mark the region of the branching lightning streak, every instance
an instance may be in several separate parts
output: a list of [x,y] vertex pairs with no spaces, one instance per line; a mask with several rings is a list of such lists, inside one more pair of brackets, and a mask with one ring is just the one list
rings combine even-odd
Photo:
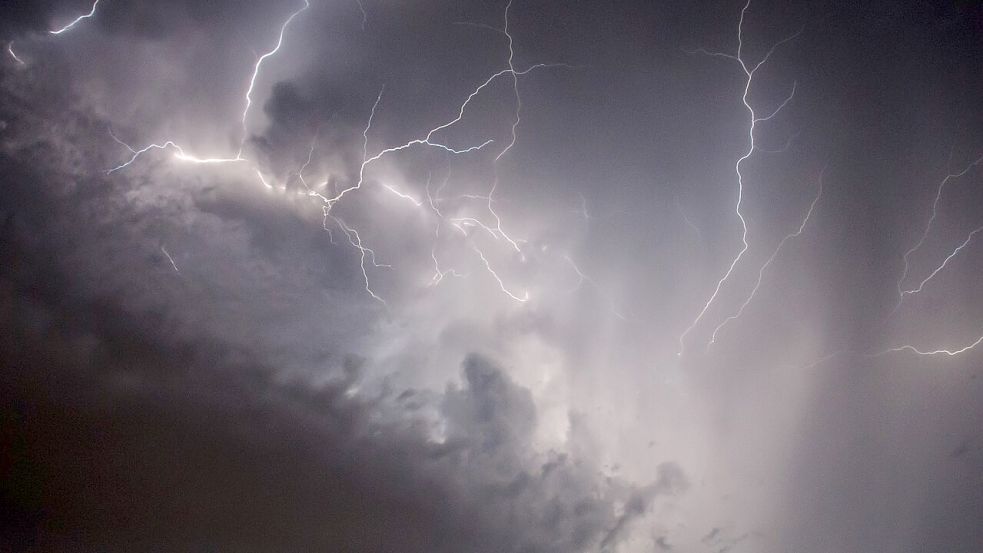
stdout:
[[180,273],[180,272],[173,258],[163,245],[159,248],[169,261],[175,272]]
[[521,121],[521,99],[518,88],[518,79],[514,65],[514,40],[509,30],[509,19],[508,15],[513,1],[509,0],[505,7],[503,34],[507,37],[509,54],[507,63],[511,74],[515,101],[515,117],[511,129],[511,139],[508,145],[495,157],[493,162],[494,172],[493,183],[487,195],[487,208],[490,214],[494,217],[497,231],[513,248],[516,252],[521,254],[521,250],[517,242],[503,230],[500,216],[493,208],[493,197],[499,183],[499,179],[497,163],[515,144],[517,140],[517,129]]
[[[304,172],[313,160],[313,155],[316,148],[319,134],[319,130],[312,140],[307,159],[297,172],[298,179],[307,191],[308,196],[319,198],[322,202],[326,201],[326,197],[310,187],[307,182],[304,176]],[[327,233],[331,244],[336,244],[332,230],[328,226],[327,220],[330,216],[326,207],[322,207],[323,216],[322,221],[322,227]],[[263,183],[270,187],[263,178],[261,173],[257,171]]]
[[[276,53],[282,45],[286,29],[291,21],[304,11],[310,7],[309,0],[304,0],[304,6],[289,15],[281,26],[276,45],[273,49],[259,57],[254,67],[245,96],[245,106],[242,117],[243,135],[240,145],[235,157],[222,157],[202,158],[186,153],[181,146],[171,140],[158,144],[151,144],[139,150],[135,150],[114,136],[114,140],[123,145],[133,154],[129,160],[107,171],[108,175],[127,167],[133,163],[143,154],[151,150],[172,148],[176,150],[175,158],[179,160],[204,164],[239,162],[248,161],[242,155],[246,137],[246,121],[252,101],[251,96],[261,67],[264,61]],[[272,188],[258,169],[256,171],[262,183],[269,188]]]
[[[384,87],[378,93],[362,133],[362,161],[359,169],[357,181],[330,194],[313,189],[307,182],[304,171],[312,160],[316,143],[311,146],[307,160],[297,173],[297,178],[306,190],[308,196],[316,198],[322,203],[322,226],[334,240],[328,223],[329,219],[342,230],[352,247],[358,250],[365,289],[371,297],[382,303],[387,303],[372,288],[367,269],[369,263],[375,267],[390,267],[376,261],[375,251],[367,246],[356,228],[332,213],[333,208],[348,194],[360,189],[366,181],[366,174],[370,165],[388,155],[418,146],[427,146],[456,155],[479,151],[493,143],[493,139],[463,147],[452,147],[434,138],[442,131],[461,121],[471,102],[497,79],[507,75],[511,77],[515,101],[515,116],[512,122],[510,142],[494,157],[494,166],[517,142],[517,129],[521,120],[521,101],[518,91],[518,78],[538,69],[556,67],[575,68],[567,64],[537,63],[520,70],[514,66],[514,40],[508,29],[508,18],[511,0],[505,10],[505,30],[496,30],[508,38],[509,55],[506,67],[494,73],[472,90],[457,109],[456,115],[449,120],[428,130],[424,135],[397,146],[387,147],[370,156],[368,150],[369,135],[383,95]],[[265,62],[277,53],[283,45],[287,29],[298,16],[310,7],[310,0],[304,0],[304,5],[289,15],[280,26],[276,44],[255,61],[244,95],[244,106],[240,120],[242,139],[234,157],[204,158],[189,154],[176,141],[168,140],[151,144],[139,149],[132,148],[110,131],[111,137],[131,154],[124,162],[108,170],[109,175],[130,166],[144,154],[153,150],[173,150],[175,159],[196,163],[217,163],[248,162],[262,184],[268,188],[283,188],[268,181],[260,167],[246,159],[243,154],[248,132],[247,126],[257,80]],[[493,207],[493,195],[499,183],[497,173],[489,194],[475,197],[484,201],[494,222],[493,227],[474,219],[450,222],[467,237],[466,226],[479,226],[497,240],[502,240],[521,255],[520,240],[514,239],[503,230],[500,216]],[[436,271],[434,281],[438,282],[447,274],[463,276],[453,270],[443,271],[436,259],[436,247],[443,215],[437,209],[437,202],[427,190],[428,200],[438,219],[432,255]],[[522,297],[510,291],[482,251],[476,245],[471,244],[504,293],[520,302],[528,300],[528,291]],[[420,209],[424,206],[423,202],[387,183],[380,183],[380,187]],[[357,1],[363,14],[363,27],[365,20],[364,5]]]
[[[465,277],[466,275],[459,273],[453,269],[446,271],[442,270],[436,254],[436,251],[440,237],[440,230],[443,220],[443,215],[437,206],[437,203],[430,191],[432,172],[428,177],[425,189],[429,205],[437,218],[434,229],[434,239],[431,249],[431,256],[434,266],[434,274],[431,278],[429,285],[434,286],[438,285],[448,274],[454,277]],[[447,183],[446,179],[441,188]]]
[[[114,136],[113,137],[116,141],[128,149],[132,154],[131,158],[123,163],[106,171],[108,175],[128,167],[133,163],[143,154],[151,150],[158,149],[162,150],[172,148],[176,151],[174,158],[180,160],[200,164],[206,164],[225,163],[247,161],[246,159],[240,157],[232,158],[199,158],[195,156],[187,154],[179,145],[169,140],[161,144],[152,144],[137,151]],[[268,185],[264,180],[264,184]]]
[[59,29],[49,31],[50,34],[59,35],[71,29],[84,20],[93,17],[100,0],[95,0],[89,12],[78,17],[70,23]]
[[462,154],[479,150],[492,143],[490,139],[479,145],[460,149],[456,149],[431,140],[434,133],[453,124],[461,119],[466,106],[482,87],[486,86],[489,80],[473,93],[468,98],[462,106],[458,117],[450,123],[446,123],[429,131],[426,137],[414,139],[398,146],[386,148],[371,157],[368,157],[368,134],[371,129],[376,112],[384,91],[384,86],[380,91],[372,107],[367,124],[363,130],[363,159],[360,167],[358,180],[352,185],[343,189],[333,197],[326,200],[329,210],[347,194],[360,189],[365,181],[365,173],[367,166],[388,154],[408,149],[416,145],[422,145],[435,147],[453,154]]
[[[469,104],[477,96],[497,78],[507,74],[524,75],[541,68],[561,67],[572,68],[567,64],[553,64],[539,63],[522,70],[516,70],[509,68],[498,71],[492,75],[472,91],[459,108],[457,116],[447,122],[430,129],[424,137],[413,139],[403,144],[383,149],[371,157],[364,158],[359,171],[359,177],[356,183],[342,190],[333,197],[327,200],[329,207],[334,205],[347,194],[361,188],[365,180],[365,171],[367,166],[381,159],[388,154],[406,150],[414,146],[427,146],[434,147],[452,154],[463,154],[480,150],[493,143],[492,139],[487,140],[480,144],[459,149],[434,141],[434,135],[440,131],[448,128],[461,121]],[[382,89],[379,94],[373,107],[368,123],[363,131],[363,154],[367,155],[367,149],[368,133],[371,129],[372,121],[382,96]]]
[[[950,180],[964,176],[974,167],[983,162],[983,155],[981,155],[961,171],[954,173],[949,173],[939,184],[932,208],[931,214],[921,234],[915,244],[903,254],[903,269],[897,283],[898,300],[893,310],[892,314],[900,308],[906,295],[912,294],[921,290],[922,286],[936,274],[948,261],[951,256],[938,268],[915,290],[903,290],[903,283],[909,273],[910,267],[909,259],[924,243],[930,233],[933,224],[938,214],[938,208],[944,188]],[[976,232],[975,230],[962,246],[953,251],[953,255],[965,246]]]
[[798,228],[793,232],[787,235],[781,240],[772,254],[761,267],[759,270],[757,280],[753,288],[736,313],[728,317],[715,328],[707,347],[708,348],[714,343],[720,331],[730,322],[739,318],[755,296],[761,285],[765,271],[777,257],[786,243],[802,234],[812,215],[817,204],[821,197],[823,190],[823,175],[821,172],[818,182],[817,192]]
[[360,266],[363,277],[365,290],[371,297],[384,305],[389,306],[386,302],[372,290],[367,273],[366,264],[367,253],[373,266],[378,267],[391,267],[391,265],[377,263],[374,250],[363,245],[359,233],[354,229],[350,227],[342,220],[326,212],[326,216],[331,217],[340,227],[348,239],[352,246],[359,250],[360,254]]
[[360,265],[364,280],[365,290],[375,299],[385,305],[389,305],[371,289],[365,266],[366,254],[368,253],[371,259],[372,264],[377,267],[389,267],[389,265],[382,265],[375,263],[375,251],[362,245],[360,236],[356,230],[347,226],[342,220],[332,216],[332,218],[337,222],[351,242],[360,252]]
[[[359,169],[358,180],[353,184],[341,190],[334,196],[323,200],[325,217],[330,216],[331,209],[347,194],[360,189],[365,182],[365,175],[367,166],[389,154],[408,149],[414,146],[429,146],[454,154],[464,154],[480,150],[493,143],[491,138],[479,144],[461,148],[455,148],[434,140],[434,136],[441,131],[450,127],[462,120],[469,104],[496,79],[505,75],[511,75],[517,100],[516,118],[512,126],[512,137],[510,142],[494,159],[495,163],[514,146],[517,136],[517,129],[519,122],[519,112],[521,105],[518,100],[517,81],[519,76],[525,75],[537,69],[552,67],[573,67],[566,64],[553,64],[539,63],[522,70],[517,70],[514,65],[514,50],[511,37],[505,28],[504,32],[509,39],[509,56],[508,67],[493,74],[473,90],[459,107],[456,115],[453,119],[430,129],[423,138],[415,138],[401,145],[385,148],[372,156],[368,157],[368,136],[384,91],[384,86],[380,91],[371,109],[367,124],[363,130],[363,160]],[[497,225],[493,228],[474,219],[469,220],[489,232],[493,237],[503,239],[517,252],[522,252],[518,242],[502,230],[501,219],[492,206],[492,196],[498,184],[497,174],[486,200],[489,213],[493,216]],[[508,290],[482,251],[472,244],[472,248],[478,253],[486,268],[498,282],[502,291],[512,298],[523,302],[528,299],[528,291],[521,297]],[[397,196],[410,201],[417,207],[422,207],[422,202],[403,193],[391,186],[383,184],[382,186]],[[361,250],[363,246],[360,242],[354,246]],[[506,23],[508,18],[509,3],[506,9]],[[350,241],[353,235],[346,231]],[[363,274],[367,283],[368,276]],[[466,236],[464,229],[458,226]],[[438,269],[437,274],[444,274]],[[442,275],[436,281],[442,280]]]
[[[938,209],[945,186],[953,179],[962,177],[983,161],[982,154],[960,171],[953,173],[948,173],[939,184],[933,203],[931,213],[917,241],[903,254],[903,269],[897,283],[898,300],[890,315],[894,314],[901,306],[906,296],[921,292],[927,284],[947,266],[949,262],[959,254],[973,239],[976,235],[983,231],[983,226],[978,227],[970,232],[964,241],[950,252],[942,262],[925,278],[915,288],[907,289],[903,288],[904,281],[909,274],[910,266],[909,259],[925,242],[938,215]],[[983,343],[983,335],[968,345],[955,349],[949,349],[923,350],[909,344],[893,347],[874,353],[859,353],[859,355],[870,358],[907,351],[924,356],[941,355],[956,356],[970,350]],[[840,355],[858,352],[840,351],[827,355],[812,363],[807,367],[813,367]]]
[[709,51],[701,48],[695,51],[706,55],[734,60],[739,64],[746,78],[742,98],[742,102],[749,115],[748,150],[734,163],[738,182],[738,196],[735,209],[736,214],[741,224],[741,240],[742,246],[717,284],[713,292],[695,319],[679,337],[677,355],[681,356],[684,352],[686,336],[698,325],[718,295],[724,283],[729,279],[735,268],[749,248],[747,237],[747,222],[741,210],[744,192],[744,177],[741,171],[742,163],[752,156],[755,150],[755,140],[754,133],[757,123],[767,121],[776,116],[793,98],[795,91],[794,82],[790,95],[767,117],[759,117],[748,101],[748,97],[755,73],[766,63],[779,46],[797,37],[803,30],[797,32],[776,43],[757,64],[750,69],[743,57],[743,25],[746,13],[752,0],[748,0],[741,11],[738,27],[738,46],[736,55]]

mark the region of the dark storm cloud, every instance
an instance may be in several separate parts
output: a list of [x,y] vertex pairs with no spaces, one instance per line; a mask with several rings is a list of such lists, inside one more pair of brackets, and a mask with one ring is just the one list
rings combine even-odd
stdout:
[[[321,205],[305,194],[297,173],[315,147],[304,177],[330,191],[356,183],[362,155],[405,143],[455,115],[462,99],[509,59],[502,2],[368,2],[338,2],[317,2],[289,27],[282,50],[260,71],[245,129],[240,126],[246,86],[258,57],[272,47],[281,21],[304,2],[100,2],[98,15],[59,39],[46,32],[88,10],[91,2],[7,2],[0,10],[0,40],[13,41],[23,64],[5,56],[0,69],[0,254],[2,510],[5,547],[40,551],[219,550],[266,551],[759,551],[764,552],[979,551],[982,385],[978,350],[957,356],[857,355],[906,342],[932,348],[972,343],[983,320],[979,244],[974,241],[927,289],[890,316],[902,259],[927,220],[939,179],[981,153],[980,7],[970,2],[880,4],[751,2],[745,23],[744,54],[756,61],[778,40],[803,29],[762,67],[748,100],[765,114],[797,83],[795,96],[781,115],[757,126],[758,152],[743,165],[750,248],[709,312],[708,321],[733,314],[775,245],[799,223],[825,166],[824,194],[808,227],[777,256],[749,308],[705,354],[706,324],[694,333],[689,355],[676,358],[676,341],[740,247],[734,164],[748,144],[740,67],[730,59],[689,54],[696,47],[735,53],[740,3],[589,3],[514,1],[509,11],[516,66],[560,61],[576,67],[535,72],[519,80],[523,108],[515,147],[496,166],[490,162],[510,138],[514,112],[510,78],[495,82],[440,139],[457,146],[494,139],[490,148],[464,157],[418,148],[373,164],[363,189],[337,208],[391,268],[369,268],[388,308],[366,294],[357,251],[338,233],[323,232]],[[982,220],[978,168],[946,188],[934,230],[912,261],[911,280],[925,275]],[[385,182],[421,201],[429,176],[436,188],[447,176],[446,213],[486,216],[481,198],[497,176],[496,209],[522,243],[522,256],[481,233],[468,243],[448,224],[434,242],[434,215],[384,191]],[[172,138],[198,156],[233,156],[242,140],[249,164],[194,165],[156,149],[122,172],[105,173],[131,156],[109,131],[135,148]],[[469,275],[428,287],[434,243],[442,262]],[[500,287],[529,283],[535,299],[517,306]],[[491,278],[469,246],[483,246],[505,283]],[[384,87],[371,130],[362,137],[374,100]],[[265,190],[255,169],[276,186]]]
[[[80,137],[101,134],[106,123],[65,105],[30,105],[22,88],[5,85],[3,172],[8,180],[3,211],[2,272],[4,344],[3,405],[5,548],[55,551],[214,548],[252,551],[322,549],[344,551],[578,551],[616,544],[629,521],[645,511],[656,497],[682,489],[681,471],[670,464],[657,482],[641,488],[604,477],[591,456],[536,452],[532,440],[538,417],[530,394],[488,360],[474,355],[464,362],[463,382],[438,397],[419,394],[446,427],[442,441],[433,442],[425,419],[417,419],[391,404],[386,393],[372,399],[350,393],[362,384],[357,361],[328,346],[285,350],[298,340],[268,341],[278,308],[300,317],[309,298],[288,296],[302,288],[305,258],[325,244],[323,233],[244,194],[229,195],[221,181],[199,189],[180,184],[193,178],[179,172],[165,177],[169,191],[153,189],[160,179],[113,179],[104,173],[111,149]],[[204,228],[213,234],[192,258],[175,253],[181,272],[172,271],[156,247],[163,241],[178,253]],[[231,266],[201,253],[240,241],[244,256]],[[333,376],[313,384],[297,367],[317,367]],[[278,124],[295,108],[280,110],[276,94],[268,105]],[[196,285],[182,280],[198,273]]]
[[667,464],[664,478],[638,492],[603,479],[591,461],[554,453],[544,464],[529,448],[535,413],[529,395],[485,359],[473,357],[464,362],[464,386],[448,390],[439,408],[448,425],[446,442],[429,442],[423,424],[391,417],[379,401],[353,398],[348,392],[359,383],[358,361],[348,359],[336,376],[320,385],[275,382],[273,369],[255,361],[254,352],[231,349],[208,341],[185,343],[132,328],[148,322],[101,303],[64,305],[66,300],[44,290],[25,295],[22,284],[8,274],[2,283],[5,300],[4,324],[16,331],[5,338],[4,409],[4,547],[21,549],[127,551],[138,546],[169,550],[215,548],[248,551],[291,550],[380,551],[581,551],[612,544],[629,519],[640,514],[657,495],[680,490],[681,477],[675,467]]

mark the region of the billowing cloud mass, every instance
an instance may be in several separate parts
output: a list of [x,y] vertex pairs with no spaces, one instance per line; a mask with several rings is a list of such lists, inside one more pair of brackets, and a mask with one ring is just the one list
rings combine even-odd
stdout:
[[0,10],[0,328],[0,549],[5,551],[700,552],[977,552],[983,549],[983,379],[979,378],[983,345],[983,146],[981,8],[974,5],[737,2],[483,2],[53,0],[6,3]]

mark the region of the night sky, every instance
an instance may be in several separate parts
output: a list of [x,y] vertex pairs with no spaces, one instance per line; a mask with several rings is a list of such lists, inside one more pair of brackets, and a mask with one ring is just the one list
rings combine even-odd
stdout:
[[640,2],[387,0],[14,0],[0,8],[0,552],[596,552],[831,553],[983,551],[983,62],[983,7],[977,2]]

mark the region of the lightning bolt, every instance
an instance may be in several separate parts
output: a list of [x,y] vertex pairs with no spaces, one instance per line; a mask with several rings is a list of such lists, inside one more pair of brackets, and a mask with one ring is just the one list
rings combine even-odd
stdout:
[[7,51],[13,60],[14,60],[20,65],[27,65],[22,59],[17,56],[13,49],[13,42],[8,42]]
[[971,231],[965,240],[950,253],[938,267],[929,274],[929,276],[922,280],[920,284],[915,288],[908,290],[902,291],[902,297],[905,295],[912,295],[916,293],[921,292],[925,285],[941,271],[943,270],[950,260],[957,256],[959,252],[967,246],[979,232],[983,231],[983,225]]
[[[310,7],[309,0],[304,0],[304,5],[290,14],[280,27],[277,42],[273,48],[258,58],[255,64],[244,95],[245,105],[241,119],[243,136],[238,151],[234,157],[209,157],[205,158],[186,153],[181,146],[171,140],[152,144],[138,150],[134,149],[113,136],[114,140],[123,145],[133,154],[129,160],[107,171],[107,174],[112,174],[129,166],[145,153],[154,150],[160,150],[171,149],[175,150],[174,158],[183,161],[201,164],[229,163],[249,161],[242,155],[247,133],[246,123],[252,102],[252,96],[259,73],[264,61],[276,54],[282,46],[286,29],[295,18]],[[272,188],[257,168],[261,182],[268,187]]]
[[[431,249],[431,256],[434,266],[434,272],[429,285],[436,286],[448,275],[462,278],[466,276],[453,269],[446,271],[442,270],[436,253],[440,238],[440,230],[444,217],[442,213],[437,206],[437,201],[430,192],[432,177],[432,173],[428,173],[428,177],[425,189],[429,205],[437,219],[434,228],[434,237]],[[438,191],[446,185],[450,175],[448,174]]]
[[971,350],[983,342],[983,335],[970,344],[957,349],[922,350],[912,345],[903,345],[895,347],[876,353],[867,355],[870,357],[876,357],[898,352],[909,351],[924,356],[944,355],[949,356],[956,356],[965,352]]
[[173,258],[170,253],[166,250],[165,246],[161,245],[160,249],[165,256],[168,260],[173,268],[175,272],[180,273],[180,272]]
[[[458,148],[447,145],[435,139],[435,135],[461,121],[470,103],[495,80],[506,75],[511,76],[516,102],[515,116],[511,129],[511,141],[494,157],[494,165],[514,146],[517,139],[517,129],[521,119],[521,100],[518,94],[518,77],[538,69],[554,67],[574,68],[567,64],[552,64],[540,63],[521,70],[514,66],[514,45],[512,36],[508,31],[508,12],[511,6],[511,1],[506,5],[505,16],[506,27],[503,33],[508,38],[509,56],[506,68],[494,73],[472,91],[460,105],[454,118],[430,129],[423,137],[410,140],[400,145],[385,148],[368,157],[368,136],[384,92],[384,86],[380,91],[373,105],[366,125],[363,130],[362,152],[363,156],[357,181],[339,192],[333,197],[324,199],[326,217],[335,205],[347,195],[360,189],[365,184],[367,168],[387,155],[417,146],[431,147],[455,155],[471,153],[483,149],[494,142],[491,138],[479,144]],[[495,222],[494,227],[468,217],[469,222],[481,227],[494,237],[505,241],[517,252],[521,253],[519,242],[503,230],[500,215],[494,209],[493,196],[499,182],[497,171],[490,191],[485,197],[487,209]],[[508,289],[483,252],[476,245],[471,244],[472,249],[476,252],[487,270],[494,278],[503,292],[516,301],[524,302],[528,300],[528,291],[520,296]],[[383,184],[382,187],[398,197],[409,201],[416,207],[422,207],[422,202],[398,190],[391,185]],[[440,270],[438,262],[434,259],[436,267],[435,282],[442,280],[444,272]],[[458,229],[467,237],[468,233],[459,224],[464,218],[455,220]],[[431,209],[436,206],[431,199]],[[362,244],[354,245],[361,250]],[[363,277],[368,281],[367,275],[363,273]]]
[[368,258],[374,267],[391,267],[390,265],[382,264],[378,264],[376,260],[376,255],[374,250],[363,245],[359,233],[354,229],[350,227],[341,219],[331,215],[329,211],[326,211],[326,216],[331,217],[342,229],[352,246],[359,250],[360,254],[360,266],[363,278],[365,290],[371,297],[384,305],[388,306],[387,302],[379,296],[372,290],[368,276],[366,266],[366,259]]
[[264,61],[276,54],[282,46],[286,30],[292,21],[300,14],[310,7],[309,0],[304,0],[304,6],[291,13],[281,26],[276,44],[272,49],[258,58],[255,64],[245,95],[245,105],[241,119],[243,135],[239,150],[236,157],[240,159],[247,134],[247,119],[250,108],[252,104],[252,93],[254,89],[257,78]]
[[910,258],[924,243],[930,233],[933,224],[938,214],[938,208],[945,186],[952,180],[962,177],[983,161],[983,155],[981,155],[959,172],[947,174],[939,184],[933,203],[931,214],[921,234],[915,244],[903,253],[903,269],[897,283],[898,300],[891,314],[895,313],[901,306],[904,300],[905,296],[919,292],[925,284],[941,270],[949,260],[968,244],[977,231],[973,231],[963,244],[956,249],[938,268],[915,289],[909,290],[903,290],[903,284],[907,277],[910,269]]
[[[379,91],[362,132],[362,159],[356,181],[332,194],[319,192],[309,185],[304,172],[313,159],[316,142],[316,135],[308,154],[307,160],[297,172],[297,178],[309,196],[320,201],[322,209],[322,225],[334,244],[331,226],[337,225],[358,254],[365,289],[370,296],[381,303],[387,304],[372,287],[368,267],[390,267],[377,262],[375,250],[367,246],[355,225],[333,214],[332,209],[347,196],[361,189],[366,182],[368,172],[372,164],[391,154],[418,147],[429,147],[455,156],[477,152],[494,143],[493,138],[460,147],[448,145],[437,138],[440,133],[461,121],[473,100],[499,78],[510,77],[515,103],[509,142],[493,157],[495,176],[488,195],[474,197],[484,200],[492,224],[487,224],[472,218],[465,223],[463,217],[450,222],[469,240],[467,227],[476,226],[485,230],[497,241],[502,241],[521,255],[520,240],[512,238],[503,228],[501,217],[494,207],[494,195],[499,184],[497,164],[515,145],[521,120],[522,103],[518,88],[519,78],[539,69],[559,67],[575,68],[567,64],[537,63],[520,70],[515,65],[514,39],[508,29],[511,1],[505,6],[505,28],[497,31],[507,38],[508,56],[505,67],[493,73],[474,88],[458,107],[454,116],[443,123],[431,128],[422,135],[399,145],[387,147],[369,155],[369,136],[383,98],[384,86]],[[303,6],[290,13],[280,26],[276,42],[271,49],[259,56],[253,66],[244,95],[244,106],[240,120],[242,139],[235,155],[226,157],[201,157],[188,153],[174,139],[153,143],[139,149],[133,148],[110,131],[111,138],[129,151],[129,158],[106,172],[112,174],[127,168],[148,152],[159,150],[172,151],[174,159],[201,164],[212,164],[242,162],[249,163],[261,183],[268,188],[283,188],[268,181],[262,169],[251,162],[243,155],[248,133],[248,123],[256,84],[264,64],[280,51],[289,27],[310,5],[309,0],[304,0]],[[445,219],[437,208],[437,202],[429,192],[429,181],[427,191],[429,208],[438,217],[431,254],[435,268],[433,283],[439,283],[445,275],[464,276],[454,270],[444,271],[437,259],[436,251],[440,238],[440,226]],[[519,295],[508,288],[483,251],[471,242],[471,247],[506,295],[520,302],[528,301],[528,292]],[[419,209],[424,209],[424,202],[383,181],[378,186]],[[358,2],[365,24],[364,6]]]
[[[139,150],[136,150],[113,135],[114,140],[129,150],[133,154],[128,160],[121,164],[106,171],[107,174],[112,174],[128,167],[136,161],[141,156],[151,150],[160,150],[173,149],[175,152],[173,157],[178,160],[199,164],[209,164],[239,162],[248,161],[242,157],[228,158],[201,158],[188,154],[177,144],[169,140],[161,144],[152,144]],[[263,180],[263,184],[269,185]]]
[[358,8],[361,14],[362,19],[361,24],[361,28],[364,32],[367,22],[367,13],[361,0],[355,0]]
[[509,152],[517,141],[517,129],[521,121],[521,111],[522,105],[518,87],[518,77],[514,65],[514,39],[509,30],[509,19],[508,15],[513,1],[509,0],[505,8],[503,33],[507,38],[509,54],[507,63],[511,76],[515,101],[514,121],[511,127],[511,140],[494,159],[493,165],[494,173],[493,183],[487,195],[487,209],[494,218],[498,234],[514,248],[516,252],[521,254],[521,250],[517,242],[503,230],[500,216],[493,208],[493,197],[499,183],[498,164],[499,160]]
[[[904,282],[910,271],[910,258],[925,242],[938,215],[938,211],[944,189],[950,181],[964,176],[983,161],[983,154],[959,171],[949,173],[939,182],[929,218],[917,240],[902,256],[903,270],[896,284],[898,296],[898,300],[888,317],[897,312],[906,297],[921,292],[928,283],[936,276],[964,249],[970,244],[977,234],[983,231],[983,225],[971,231],[963,241],[949,253],[939,265],[933,270],[915,288],[905,289]],[[955,349],[924,350],[910,344],[905,344],[893,347],[877,352],[838,351],[824,356],[806,367],[814,367],[832,358],[847,354],[858,354],[869,358],[883,356],[891,353],[910,352],[924,356],[943,355],[956,356],[974,348],[983,342],[983,336],[968,345]]]
[[502,292],[518,302],[523,303],[527,302],[529,299],[529,295],[528,291],[523,292],[522,296],[517,295],[506,287],[502,279],[495,270],[494,270],[482,251],[472,242],[471,245],[472,249],[477,253],[484,265],[487,271],[494,279],[498,284]]
[[777,257],[786,243],[802,234],[812,215],[817,204],[822,196],[823,188],[823,179],[825,167],[819,176],[818,183],[817,192],[798,228],[793,232],[784,236],[771,255],[761,267],[759,270],[757,280],[753,288],[736,313],[728,317],[715,328],[707,347],[709,349],[711,345],[715,342],[720,331],[730,322],[739,318],[755,296],[759,289],[763,279],[764,273]]
[[910,352],[920,356],[931,356],[944,355],[948,357],[954,357],[972,350],[983,343],[983,336],[980,336],[974,341],[964,346],[953,349],[940,348],[933,350],[921,349],[916,346],[908,344],[892,347],[876,352],[859,353],[855,351],[839,351],[826,355],[815,361],[800,368],[803,369],[812,369],[834,358],[846,355],[858,355],[865,358],[876,358],[881,357],[895,353]]
[[748,98],[755,74],[769,59],[779,46],[796,38],[803,31],[801,30],[775,43],[758,63],[750,68],[743,56],[743,25],[751,0],[748,0],[741,11],[738,27],[738,46],[736,54],[714,52],[701,48],[688,53],[700,53],[714,57],[720,57],[737,62],[746,77],[741,101],[748,113],[749,122],[748,135],[748,148],[735,164],[735,172],[737,176],[738,194],[735,211],[741,226],[741,248],[729,265],[727,270],[718,282],[714,290],[695,319],[679,336],[677,356],[681,356],[684,352],[686,336],[698,325],[718,295],[724,283],[729,279],[735,268],[750,247],[747,238],[748,229],[745,217],[741,210],[744,193],[744,176],[741,171],[741,166],[755,152],[755,130],[758,123],[765,122],[776,116],[794,97],[796,86],[794,82],[791,92],[772,113],[764,117],[759,116],[749,102]]
[[[522,76],[538,69],[556,67],[573,68],[567,64],[553,64],[539,63],[522,70],[516,70],[510,67],[499,71],[493,74],[471,92],[465,100],[459,107],[457,115],[452,119],[429,130],[426,135],[421,138],[416,138],[400,145],[386,148],[370,157],[364,157],[359,170],[359,177],[357,181],[328,200],[329,205],[333,205],[341,200],[344,196],[361,188],[365,181],[365,172],[367,167],[387,155],[409,149],[415,146],[429,146],[453,154],[463,154],[478,151],[493,143],[491,138],[479,144],[460,148],[455,148],[435,141],[434,135],[452,126],[461,121],[467,108],[473,100],[497,78],[509,74],[516,76]],[[382,97],[382,89],[379,94],[374,105],[367,125],[363,131],[363,154],[367,156],[368,134],[377,109]],[[496,159],[501,157],[501,152]]]
[[89,12],[80,16],[60,29],[54,30],[50,30],[49,33],[53,35],[59,35],[73,28],[83,20],[93,17],[100,0],[95,0]]

